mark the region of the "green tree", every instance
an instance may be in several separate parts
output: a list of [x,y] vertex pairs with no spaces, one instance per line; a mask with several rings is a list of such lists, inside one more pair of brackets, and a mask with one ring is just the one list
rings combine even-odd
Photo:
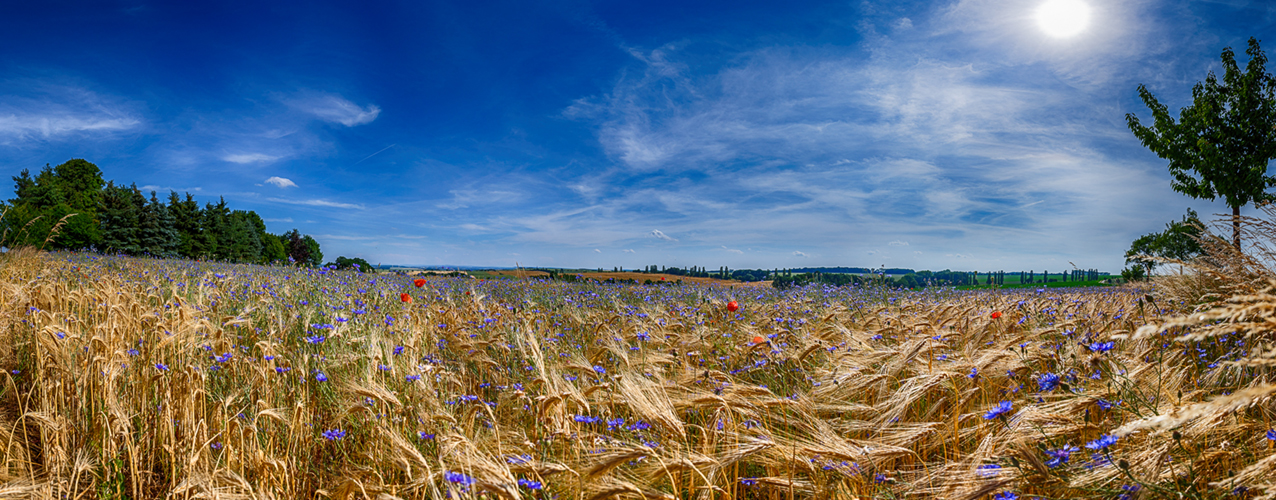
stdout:
[[347,258],[343,256],[339,256],[335,261],[325,265],[330,266],[335,266],[336,269],[348,269],[354,267],[361,272],[368,272],[374,268],[365,260],[361,258]]
[[1193,105],[1182,109],[1177,124],[1162,104],[1142,84],[1138,86],[1139,95],[1153,113],[1155,124],[1151,127],[1143,126],[1133,113],[1126,114],[1127,124],[1143,145],[1170,162],[1169,169],[1173,177],[1171,185],[1174,190],[1194,198],[1212,200],[1222,196],[1233,212],[1233,245],[1240,250],[1240,208],[1249,203],[1275,200],[1276,196],[1266,193],[1266,189],[1276,186],[1276,176],[1267,176],[1268,161],[1276,157],[1276,79],[1264,69],[1267,60],[1256,39],[1250,38],[1246,52],[1250,57],[1245,73],[1241,72],[1230,47],[1223,49],[1221,57],[1225,73],[1221,84],[1211,71],[1203,84],[1199,82],[1192,88]]
[[159,257],[171,257],[176,255],[180,240],[176,227],[175,219],[167,206],[158,200],[155,191],[151,191],[151,198],[140,213],[138,224],[138,237],[142,252]]
[[232,230],[230,218],[230,212],[223,198],[220,198],[218,204],[206,203],[201,215],[200,245],[204,248],[203,256],[220,260],[231,260],[231,249],[229,244]]
[[269,233],[262,234],[262,259],[263,263],[270,263],[286,259],[288,255],[283,242],[280,237]]
[[118,252],[135,255],[141,252],[141,246],[138,232],[140,213],[134,201],[135,190],[130,188],[115,185],[113,181],[107,184],[99,200],[99,210],[101,238],[101,249],[110,252]]
[[1126,263],[1140,268],[1140,276],[1151,275],[1159,262],[1156,258],[1186,261],[1202,253],[1202,248],[1199,241],[1204,227],[1195,211],[1189,208],[1186,215],[1179,221],[1173,221],[1167,224],[1164,232],[1146,234],[1135,240],[1125,254]]
[[[6,238],[10,243],[43,246],[47,238],[52,248],[79,249],[95,246],[100,240],[99,225],[96,219],[97,203],[103,183],[101,173],[97,166],[82,159],[74,159],[54,167],[46,165],[34,179],[26,169],[14,177],[16,198],[10,199],[4,219],[0,224],[7,232]],[[61,222],[55,234],[52,230]]]
[[201,230],[201,224],[202,212],[198,204],[189,192],[185,194],[185,200],[180,199],[176,192],[170,191],[169,203],[168,208],[174,219],[174,227],[178,236],[178,243],[176,251],[179,255],[188,258],[196,258],[205,253],[200,234]]

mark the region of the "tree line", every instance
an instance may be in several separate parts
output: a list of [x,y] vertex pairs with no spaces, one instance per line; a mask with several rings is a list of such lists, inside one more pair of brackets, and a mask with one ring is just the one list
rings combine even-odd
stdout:
[[74,159],[54,167],[47,165],[33,177],[27,168],[13,178],[16,197],[0,204],[4,216],[0,220],[1,240],[10,246],[29,245],[52,249],[85,250],[141,256],[174,257],[263,264],[283,261],[318,267],[322,261],[322,252],[317,241],[295,229],[279,235],[268,233],[263,219],[253,211],[235,210],[228,207],[224,199],[201,206],[189,192],[182,197],[171,190],[166,203],[160,200],[154,190],[147,197],[135,184],[125,185],[105,180],[97,165],[82,159]]

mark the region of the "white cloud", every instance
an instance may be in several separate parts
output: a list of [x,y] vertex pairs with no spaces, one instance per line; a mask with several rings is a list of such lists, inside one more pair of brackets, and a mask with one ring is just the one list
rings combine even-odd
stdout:
[[222,160],[233,163],[242,164],[269,162],[279,159],[281,157],[257,153],[239,153],[235,154],[226,154],[221,157]]
[[265,218],[264,221],[267,222],[277,222],[290,223],[294,222],[292,218]]
[[175,192],[182,193],[194,191],[195,192],[199,192],[203,189],[201,187],[183,188],[164,187],[156,185],[145,185],[138,188],[144,192],[152,191],[163,192]]
[[595,248],[593,251],[596,253],[601,253],[600,249]]
[[677,242],[678,240],[674,238],[669,236],[661,231],[657,229],[647,234],[658,239],[674,242]]
[[378,106],[371,104],[365,107],[361,107],[338,95],[325,93],[304,93],[301,97],[289,100],[288,104],[294,108],[317,117],[322,120],[340,124],[351,127],[372,122],[378,117],[381,110]]
[[893,246],[909,246],[909,243],[905,241],[900,240],[896,240],[888,243],[888,245]]
[[[27,140],[33,138],[48,140],[79,134],[105,134],[136,129],[143,124],[142,118],[132,111],[133,106],[110,96],[104,96],[87,89],[47,83],[42,81],[24,81],[0,81],[0,83],[18,84],[21,90],[5,96],[0,103],[0,144],[9,144],[15,140]],[[9,94],[1,87],[0,93]]]
[[637,253],[632,249],[626,249],[622,251],[624,252],[622,253]]
[[729,248],[725,246],[721,246],[721,249],[729,253],[737,254],[741,254],[745,253],[742,250],[734,249]]
[[263,181],[267,184],[271,184],[280,188],[294,187],[298,187],[294,182],[289,179],[273,176]]
[[798,257],[808,257],[808,254],[805,253],[800,251],[795,251],[791,254]]
[[335,202],[320,199],[302,200],[293,200],[277,198],[268,198],[265,200],[273,202],[297,205],[326,207],[363,210],[365,206],[361,204],[354,204]]

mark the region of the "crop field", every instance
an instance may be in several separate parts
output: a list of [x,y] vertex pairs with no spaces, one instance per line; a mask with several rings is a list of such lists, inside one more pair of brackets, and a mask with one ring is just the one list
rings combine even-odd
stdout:
[[0,402],[1,498],[369,498],[636,499],[1071,498],[1258,498],[1276,493],[1276,439],[1268,367],[1257,361],[1271,326],[1255,326],[1276,300],[1262,293],[1206,312],[1161,300],[1154,290],[1133,287],[902,291],[868,287],[772,289],[689,282],[660,286],[530,280],[430,279],[284,267],[245,266],[16,250],[0,256],[0,363],[4,376]]

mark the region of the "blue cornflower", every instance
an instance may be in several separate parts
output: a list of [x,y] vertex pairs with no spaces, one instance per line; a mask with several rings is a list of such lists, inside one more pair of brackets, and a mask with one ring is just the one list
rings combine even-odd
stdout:
[[420,375],[419,375],[413,374],[415,375],[409,375],[405,376],[406,381],[410,381],[414,382],[419,380],[420,379]]
[[346,436],[346,431],[339,429],[330,429],[332,430],[327,430],[322,433],[324,438],[330,440],[330,441],[339,440]]
[[215,443],[211,443],[210,447],[215,450],[219,450],[223,448],[223,444],[220,442],[213,442]]
[[141,353],[136,349],[131,348],[126,353],[130,356],[137,356]]
[[1273,441],[1276,441],[1276,430],[1270,429],[1266,432],[1266,439]]
[[221,355],[214,359],[219,363],[224,363],[229,361],[233,358],[233,354],[228,352]]
[[1101,437],[1086,444],[1085,447],[1094,450],[1103,450],[1116,443],[1118,439],[1117,437],[1109,435],[1102,435]]
[[382,371],[389,371],[392,369],[388,366],[383,364],[378,364],[378,369]]
[[607,421],[607,423],[609,430],[613,430],[619,427],[624,425],[624,418],[615,418]]
[[1097,352],[1101,353],[1109,351],[1114,348],[1114,342],[1110,341],[1105,342],[1094,342],[1087,345],[1088,349],[1093,352]]
[[169,367],[165,364],[161,363],[157,363],[154,365],[157,370],[162,371],[168,371]]
[[978,374],[977,368],[972,367],[970,372],[967,376],[972,379],[977,378]]
[[650,424],[644,421],[638,421],[625,428],[632,431],[638,431],[645,430],[651,428]]
[[1001,466],[997,464],[985,464],[977,467],[979,477],[991,477],[997,475]]
[[401,346],[395,346],[393,350],[393,354],[397,356],[398,355],[402,355],[404,351],[404,346],[399,345]]
[[328,379],[324,373],[320,372],[316,372],[315,377],[316,380],[320,382],[326,382]]
[[1060,380],[1059,375],[1051,373],[1045,373],[1038,377],[1037,381],[1039,385],[1039,391],[1044,392],[1048,392],[1053,390],[1058,387]]
[[602,420],[598,417],[594,417],[585,415],[576,415],[572,418],[577,422],[584,423],[596,423]]
[[1046,462],[1047,467],[1053,468],[1057,466],[1068,462],[1072,453],[1080,450],[1076,446],[1065,445],[1065,446],[1056,450],[1047,450],[1046,454],[1051,457],[1053,457]]
[[446,471],[444,476],[447,481],[465,486],[472,485],[475,481],[475,479],[463,473],[458,472]]
[[1113,406],[1121,404],[1119,402],[1114,403],[1107,401],[1103,399],[1097,399],[1097,403],[1100,408],[1106,410],[1110,410]]
[[1018,500],[1018,494],[1008,491],[1004,491],[1000,493],[993,496],[993,500]]
[[532,481],[521,477],[518,481],[519,485],[527,488],[533,490],[540,490],[543,486],[541,482],[537,481]]
[[998,406],[990,410],[986,413],[984,418],[989,420],[997,418],[1013,410],[1013,405],[1011,401],[1001,401]]
[[515,455],[507,456],[506,460],[509,464],[516,465],[520,465],[530,463],[532,460],[532,456],[528,454],[524,454],[522,455]]
[[601,374],[605,374],[607,370],[603,367],[599,365],[594,365],[592,368],[595,372]]
[[741,478],[741,484],[744,486],[750,486],[748,487],[754,486],[758,483],[757,482],[756,478]]
[[313,336],[308,336],[303,338],[307,343],[314,344],[318,344],[323,342],[327,338],[322,335],[315,335]]
[[418,438],[422,440],[430,440],[434,439],[435,435],[435,434],[431,433],[427,433],[423,431],[419,431],[418,434]]
[[276,367],[275,370],[276,372],[281,374],[287,372],[291,370],[291,367]]

